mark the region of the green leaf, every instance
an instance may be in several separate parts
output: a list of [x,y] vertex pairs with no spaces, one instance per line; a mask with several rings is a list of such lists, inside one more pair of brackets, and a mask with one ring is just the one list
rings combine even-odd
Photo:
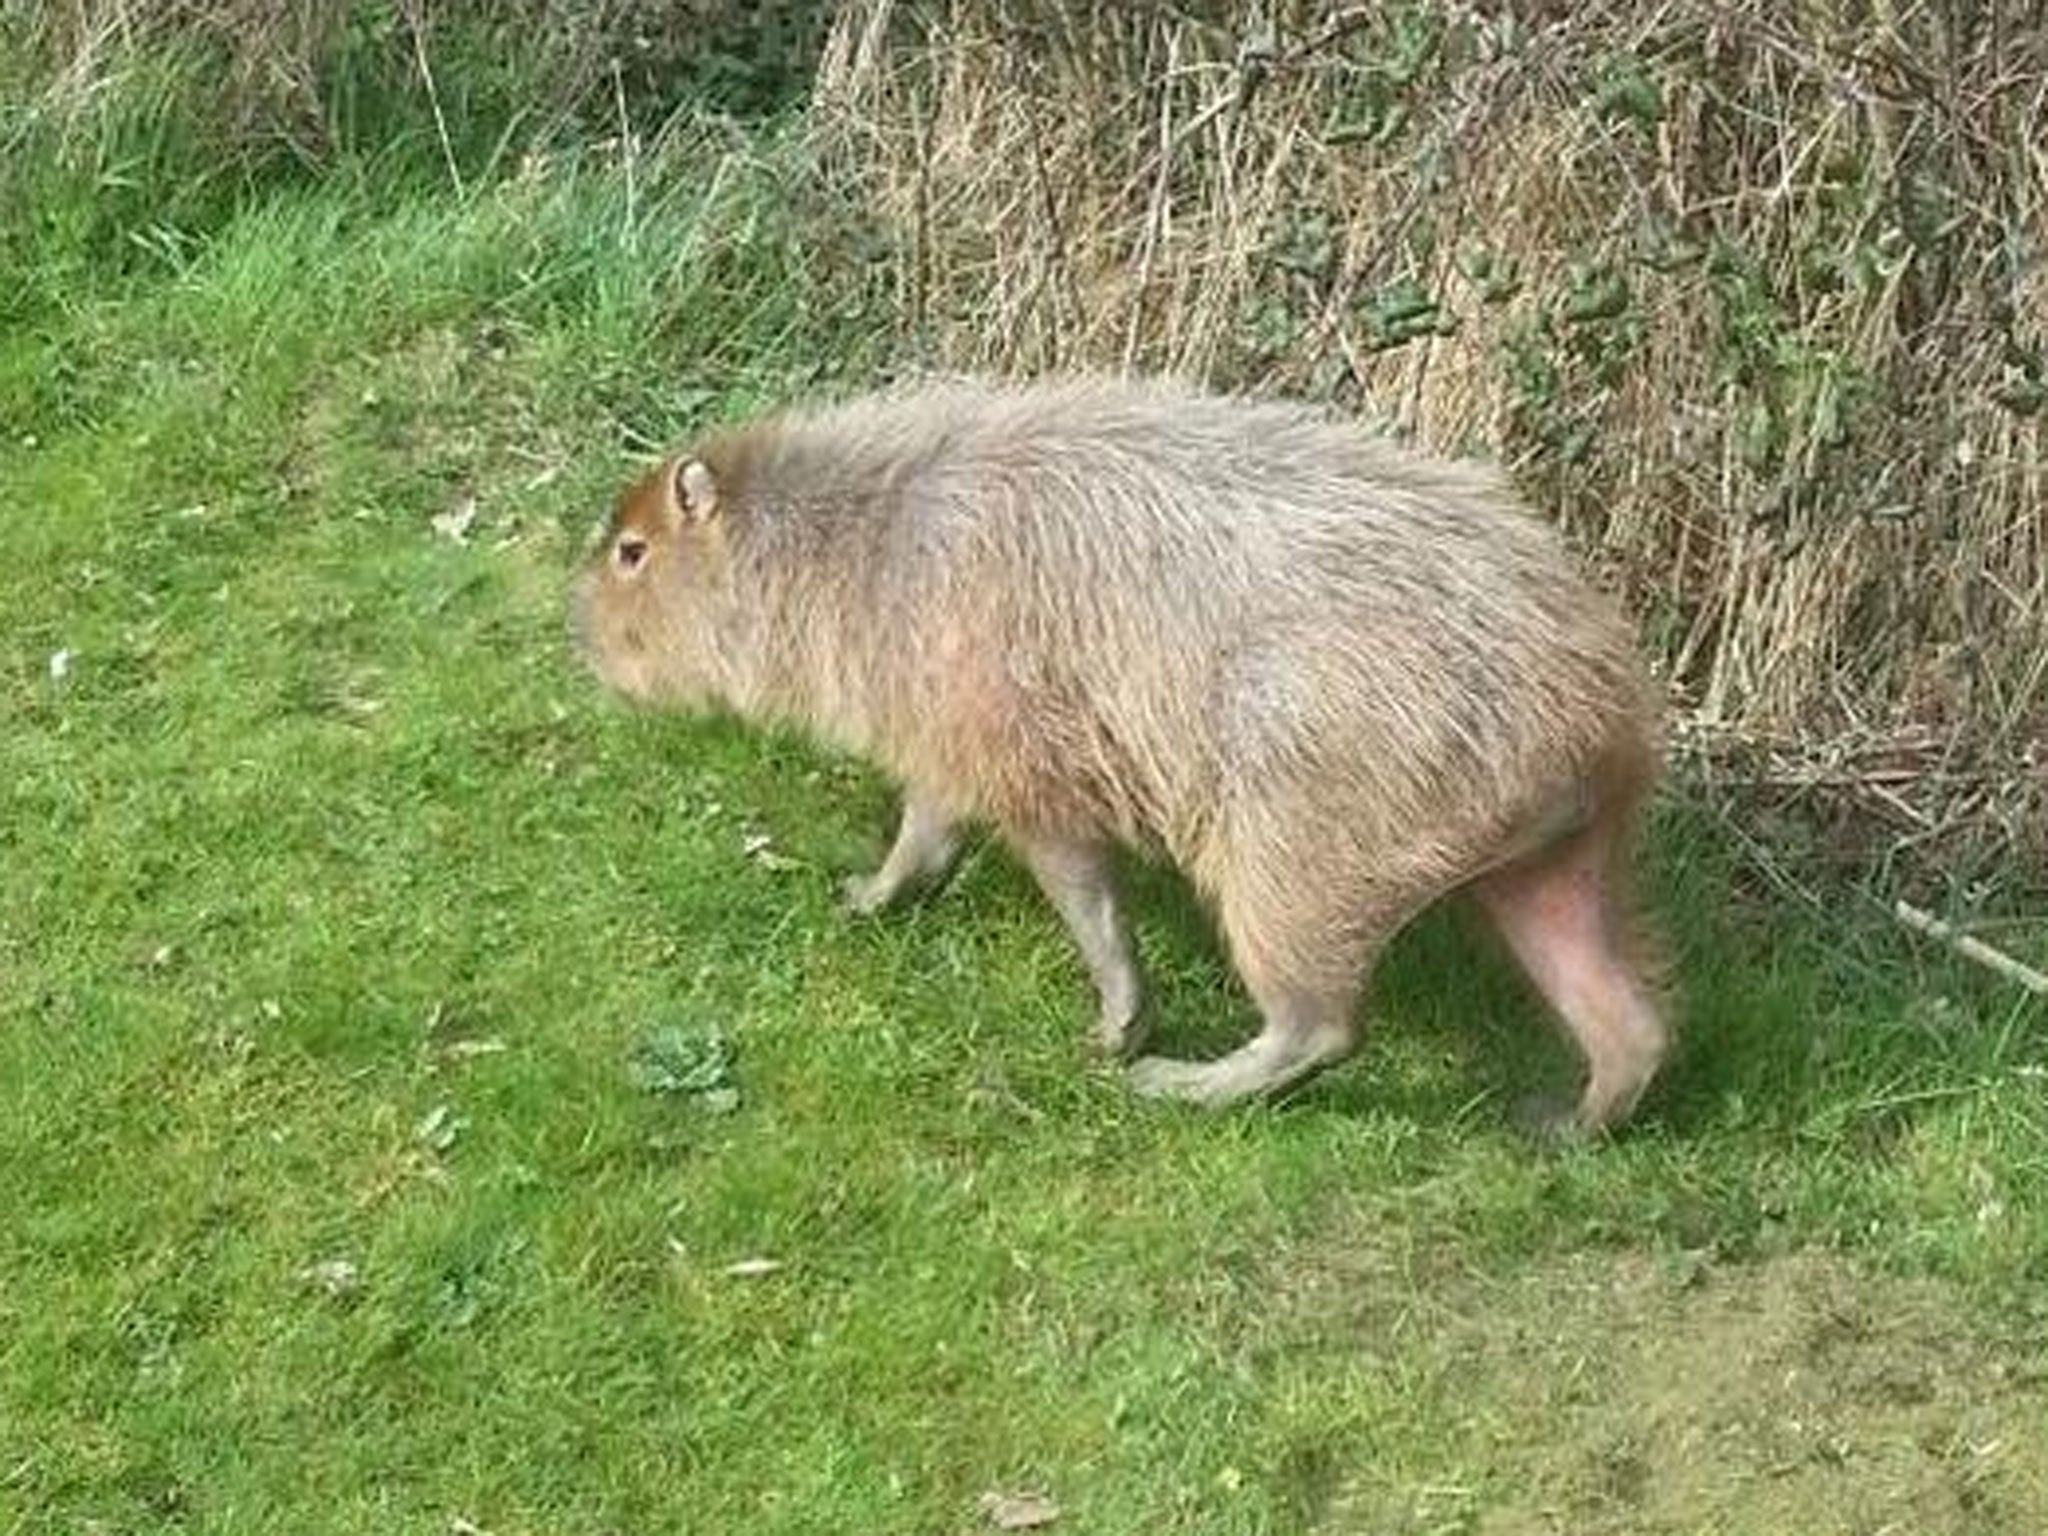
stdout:
[[730,1050],[721,1032],[711,1026],[690,1030],[671,1025],[648,1031],[636,1044],[628,1060],[628,1074],[636,1086],[651,1094],[684,1097],[710,1113],[729,1113],[738,1107],[740,1094],[731,1080]]
[[1616,318],[1627,311],[1631,296],[1627,281],[1608,267],[1593,267],[1574,272],[1572,286],[1566,297],[1563,313],[1566,319],[1575,324],[1586,324]]
[[1625,119],[1646,127],[1654,127],[1666,114],[1660,85],[1640,61],[1626,55],[1607,60],[1593,98],[1594,109],[1606,120]]
[[2041,413],[2044,405],[2048,405],[2048,384],[2039,379],[2022,377],[1991,390],[1992,399],[2016,416],[2031,417]]

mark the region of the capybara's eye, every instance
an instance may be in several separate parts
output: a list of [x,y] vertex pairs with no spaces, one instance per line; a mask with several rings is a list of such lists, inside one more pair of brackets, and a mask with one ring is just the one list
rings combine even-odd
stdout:
[[636,571],[644,561],[648,551],[648,544],[643,536],[628,533],[620,536],[615,545],[615,559],[621,570],[630,573]]

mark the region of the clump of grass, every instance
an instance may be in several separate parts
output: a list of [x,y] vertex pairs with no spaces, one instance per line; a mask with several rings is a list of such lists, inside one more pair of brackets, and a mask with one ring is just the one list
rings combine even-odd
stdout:
[[404,176],[462,193],[506,178],[529,152],[604,149],[617,161],[643,156],[676,122],[728,117],[767,123],[799,100],[824,30],[824,8],[814,0],[781,0],[761,7],[724,0],[617,0],[587,8],[537,0],[504,5],[468,0],[70,0],[0,17],[0,263],[24,278],[0,293],[0,317],[29,318],[135,273],[178,268],[224,221],[269,192],[335,175],[371,175],[384,187]]
[[60,99],[77,103],[129,69],[176,55],[205,62],[207,74],[184,107],[207,124],[223,154],[259,160],[276,149],[319,164],[366,148],[398,122],[417,124],[424,117],[466,151],[489,148],[490,138],[519,123],[528,137],[548,137],[565,122],[616,132],[657,124],[686,105],[760,116],[782,110],[801,94],[823,35],[828,9],[820,0],[611,0],[588,6],[533,0],[63,0],[16,24],[15,47],[39,61]]
[[839,15],[816,95],[822,140],[897,235],[900,300],[926,352],[944,361],[1022,371],[1071,364],[1172,368],[1238,385],[1361,401],[1435,445],[1497,452],[1629,591],[1703,740],[1805,745],[1811,782],[1873,763],[1905,832],[1953,854],[1964,833],[2009,828],[1995,852],[2048,866],[2041,760],[2048,747],[2048,486],[2042,471],[2048,364],[2048,194],[2038,169],[2038,126],[2048,115],[2048,38],[2013,6],[1895,10],[1842,1],[1786,23],[1772,7],[1698,3],[1527,14],[1433,3],[1250,11],[963,3],[940,9],[861,0]]

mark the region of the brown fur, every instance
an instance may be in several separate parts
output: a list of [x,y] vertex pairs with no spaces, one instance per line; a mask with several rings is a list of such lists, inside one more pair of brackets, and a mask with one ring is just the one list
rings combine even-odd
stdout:
[[794,722],[879,763],[906,786],[904,826],[882,870],[847,887],[853,905],[872,910],[947,864],[962,820],[992,823],[1030,867],[1074,933],[1102,996],[1101,1043],[1121,1055],[1135,1046],[1139,982],[1107,865],[1112,842],[1163,851],[1214,905],[1236,965],[1267,1021],[1257,1040],[1214,1063],[1139,1060],[1130,1069],[1139,1088],[1217,1104],[1287,1087],[1352,1049],[1356,994],[1378,948],[1424,905],[1468,886],[1577,1038],[1590,1067],[1577,1121],[1598,1128],[1626,1115],[1664,1055],[1667,1028],[1629,939],[1636,926],[1624,892],[1628,835],[1658,770],[1654,706],[1622,617],[1577,574],[1558,541],[1488,470],[1425,459],[1298,405],[1227,400],[1172,384],[1080,379],[1017,387],[948,382],[775,417],[713,435],[628,488],[573,604],[582,649],[607,683],[642,702]]

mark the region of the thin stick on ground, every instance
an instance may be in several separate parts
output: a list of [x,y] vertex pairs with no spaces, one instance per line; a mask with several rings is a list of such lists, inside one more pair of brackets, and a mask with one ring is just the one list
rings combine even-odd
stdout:
[[1895,917],[1906,927],[1946,944],[1960,954],[2014,981],[2037,995],[2048,996],[2048,975],[2016,959],[1972,936],[1960,932],[1947,922],[1901,899],[1894,906]]

